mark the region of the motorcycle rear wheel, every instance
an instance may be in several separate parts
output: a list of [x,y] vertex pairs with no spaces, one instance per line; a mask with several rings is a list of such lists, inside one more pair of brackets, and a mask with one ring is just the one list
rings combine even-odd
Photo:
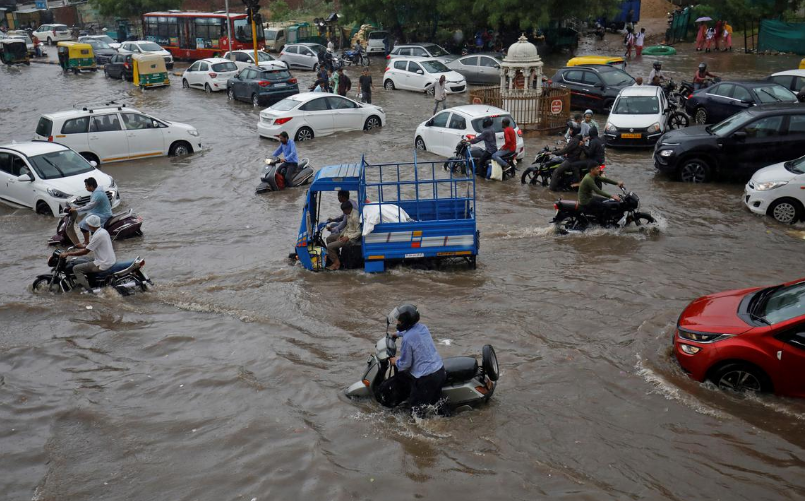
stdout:
[[559,221],[555,223],[556,231],[561,235],[566,235],[572,232],[580,232],[586,230],[586,224],[579,219],[578,217],[574,216],[568,216]]

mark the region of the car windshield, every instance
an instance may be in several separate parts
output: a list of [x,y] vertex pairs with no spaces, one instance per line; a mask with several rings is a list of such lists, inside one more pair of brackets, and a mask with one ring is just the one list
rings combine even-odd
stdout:
[[115,40],[108,36],[105,35],[94,39],[109,44],[113,43],[117,43]]
[[295,100],[290,98],[286,98],[276,103],[269,107],[269,109],[277,111],[288,111],[294,108],[300,104],[300,101]]
[[29,159],[38,176],[43,179],[54,179],[67,177],[86,173],[95,170],[87,160],[72,150],[62,150],[41,155],[30,157]]
[[275,61],[274,57],[262,51],[258,51],[258,56],[259,62],[264,62]]
[[791,161],[786,162],[784,165],[786,169],[793,173],[801,174],[805,174],[805,156],[796,159]]
[[[510,122],[511,127],[516,127],[516,124],[514,120],[510,115],[505,114],[503,115],[495,115],[488,118],[492,118],[493,122],[492,129],[497,133],[502,133],[503,131],[502,121],[504,118],[508,118]],[[478,133],[483,132],[483,122],[486,117],[481,117],[473,120],[471,122],[473,129]]]
[[368,37],[370,40],[374,40],[383,39],[387,36],[387,32],[381,31],[377,31],[375,32],[371,32]]
[[150,43],[144,43],[138,44],[139,47],[142,51],[147,52],[160,52],[164,49],[155,43],[148,42]]
[[659,102],[656,96],[621,96],[618,100],[612,113],[626,115],[656,115],[659,111]]
[[276,40],[278,32],[278,30],[269,30],[265,32],[265,39],[271,41]]
[[421,61],[420,63],[428,73],[442,73],[451,71],[443,64],[439,61]]
[[107,43],[103,41],[97,40],[87,40],[86,43],[90,44],[93,48],[94,49],[111,49],[111,46]]
[[[805,281],[800,283],[774,290],[766,297],[763,311],[760,315],[770,324],[776,324],[780,322],[786,321],[805,314]],[[759,294],[763,294],[762,290]]]
[[212,71],[217,72],[228,72],[237,71],[237,66],[232,62],[224,62],[222,63],[216,63],[211,66]]
[[603,71],[599,72],[599,75],[607,86],[615,86],[630,85],[635,82],[634,78],[627,73],[620,70],[615,69],[612,71]]
[[449,52],[437,45],[430,45],[422,47],[429,51],[433,57],[436,57],[449,55]]
[[742,111],[728,118],[717,124],[707,128],[708,132],[723,137],[727,136],[753,119],[753,116],[746,111]]
[[770,86],[757,87],[752,90],[761,102],[762,103],[785,102],[797,102],[796,96],[790,91],[780,85],[768,85]]

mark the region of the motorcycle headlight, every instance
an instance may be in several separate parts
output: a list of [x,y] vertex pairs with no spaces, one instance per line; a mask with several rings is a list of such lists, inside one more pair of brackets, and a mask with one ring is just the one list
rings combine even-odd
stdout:
[[71,195],[63,192],[57,189],[49,188],[48,187],[47,192],[47,193],[54,198],[65,199],[69,198]]
[[657,122],[648,127],[647,132],[650,133],[655,133],[660,131],[660,124]]
[[788,184],[788,181],[770,181],[772,182],[756,183],[755,186],[755,190],[760,191],[765,191],[770,190],[784,186]]
[[665,157],[671,157],[669,156],[673,155],[673,150],[667,149],[665,150],[661,150],[659,153],[660,156]]
[[605,132],[612,133],[616,133],[618,129],[613,125],[611,123],[607,122],[605,126]]
[[192,136],[199,136],[199,132],[197,130],[193,129],[191,130],[189,130],[188,133]]

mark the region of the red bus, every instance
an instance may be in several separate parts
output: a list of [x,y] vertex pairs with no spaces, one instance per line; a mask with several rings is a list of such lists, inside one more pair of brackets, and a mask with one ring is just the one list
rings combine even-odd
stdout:
[[[221,13],[168,11],[143,14],[143,29],[145,39],[156,43],[168,50],[177,59],[194,60],[224,55],[228,50],[253,49],[252,29],[245,13],[229,14],[230,29],[234,39],[230,45],[227,34],[227,14]],[[258,49],[265,47],[263,27],[258,23],[257,28]]]

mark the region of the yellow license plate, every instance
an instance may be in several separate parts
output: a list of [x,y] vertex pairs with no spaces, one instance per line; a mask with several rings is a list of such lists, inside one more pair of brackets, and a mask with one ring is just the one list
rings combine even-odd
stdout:
[[640,139],[643,135],[639,133],[622,133],[620,138],[629,139]]

